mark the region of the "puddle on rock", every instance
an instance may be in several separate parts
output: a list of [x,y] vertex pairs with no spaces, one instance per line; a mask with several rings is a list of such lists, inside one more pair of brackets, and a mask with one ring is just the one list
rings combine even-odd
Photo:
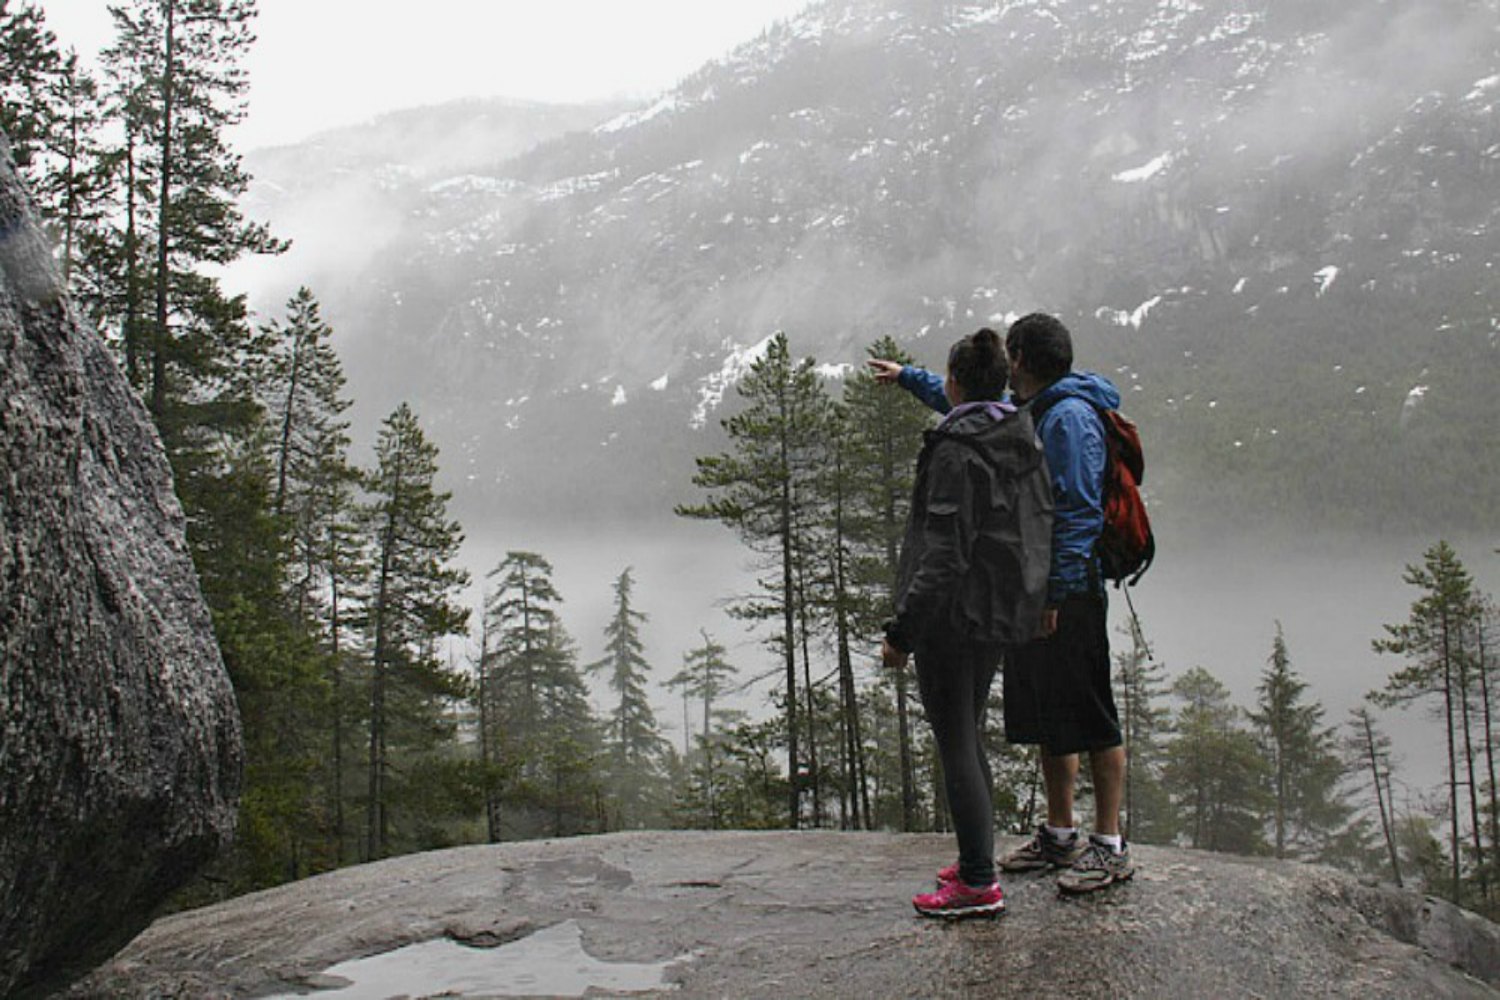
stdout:
[[298,1000],[301,996],[322,1000],[387,1000],[391,998],[527,996],[538,995],[580,997],[590,988],[616,992],[639,992],[676,988],[665,980],[667,969],[691,956],[644,964],[605,962],[593,958],[583,949],[581,929],[576,920],[568,920],[516,941],[492,949],[476,949],[445,939],[431,940],[362,959],[341,963],[324,970],[322,976],[347,982],[347,986],[298,994],[281,994],[264,1000]]

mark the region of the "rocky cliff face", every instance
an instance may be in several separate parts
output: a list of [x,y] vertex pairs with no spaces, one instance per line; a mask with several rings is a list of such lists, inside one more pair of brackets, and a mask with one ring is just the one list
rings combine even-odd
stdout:
[[318,997],[581,995],[589,988],[687,997],[1359,997],[1491,997],[1500,981],[1500,929],[1476,916],[1411,892],[1363,884],[1329,869],[1137,846],[1137,879],[1097,897],[1065,900],[1045,874],[1003,880],[1009,912],[1000,920],[949,926],[915,917],[908,902],[954,854],[951,837],[892,833],[634,833],[466,848],[360,866],[162,920],[71,993],[74,998],[253,997],[296,992]]
[[0,996],[27,997],[50,992],[109,956],[147,923],[154,908],[215,852],[232,831],[242,763],[238,713],[186,545],[184,520],[155,430],[96,334],[82,325],[66,299],[46,241],[0,136]]

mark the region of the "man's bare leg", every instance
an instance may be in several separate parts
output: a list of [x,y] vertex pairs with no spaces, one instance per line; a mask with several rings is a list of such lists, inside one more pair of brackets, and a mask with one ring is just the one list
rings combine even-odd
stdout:
[[1096,812],[1093,832],[1106,836],[1120,835],[1120,817],[1126,769],[1126,754],[1123,745],[1111,748],[1092,752],[1090,757]]
[[1052,756],[1042,752],[1042,770],[1047,803],[1047,824],[1055,828],[1070,828],[1075,825],[1073,818],[1074,790],[1080,764],[1078,754]]

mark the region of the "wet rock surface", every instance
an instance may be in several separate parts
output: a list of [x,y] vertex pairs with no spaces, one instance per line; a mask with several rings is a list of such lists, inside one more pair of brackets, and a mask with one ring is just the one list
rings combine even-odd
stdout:
[[157,922],[127,949],[70,993],[73,998],[158,997],[235,998],[330,989],[341,984],[325,971],[340,962],[442,937],[492,947],[521,941],[536,930],[575,920],[588,956],[607,963],[666,963],[670,995],[686,997],[1020,996],[1097,997],[1490,997],[1500,985],[1500,931],[1490,922],[1411,892],[1365,884],[1329,869],[1138,846],[1136,880],[1092,897],[1063,899],[1045,873],[1004,879],[1009,912],[1001,919],[951,923],[916,918],[908,902],[954,854],[951,837],[931,835],[808,833],[645,833],[455,849],[356,867]]
[[76,320],[30,203],[0,136],[0,997],[42,996],[104,960],[145,926],[157,904],[214,853],[232,831],[242,763],[238,715],[185,542],[185,524],[156,433],[97,335]]

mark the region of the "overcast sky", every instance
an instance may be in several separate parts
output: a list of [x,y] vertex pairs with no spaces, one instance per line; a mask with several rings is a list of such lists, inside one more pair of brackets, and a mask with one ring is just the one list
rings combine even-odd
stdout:
[[[397,0],[259,0],[258,42],[248,63],[252,84],[248,118],[235,140],[242,149],[293,141],[326,128],[363,120],[383,111],[473,96],[497,96],[558,101],[649,96],[666,89],[688,73],[806,6],[809,0]],[[41,0],[48,22],[64,47],[73,46],[88,60],[111,39],[109,0]]]

